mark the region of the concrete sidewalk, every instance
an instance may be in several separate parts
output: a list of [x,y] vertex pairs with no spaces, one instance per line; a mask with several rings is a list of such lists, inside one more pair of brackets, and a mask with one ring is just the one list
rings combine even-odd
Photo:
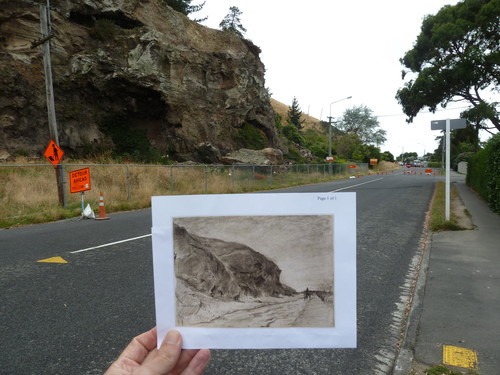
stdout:
[[[439,232],[432,234],[430,241],[430,251],[423,263],[424,269],[428,258],[427,280],[417,299],[417,305],[410,317],[408,336],[402,351],[402,357],[412,351],[413,361],[429,365],[425,368],[444,363],[442,346],[452,346],[476,351],[478,360],[476,371],[482,375],[500,375],[500,216],[492,212],[484,201],[465,185],[465,176],[452,173],[452,181],[455,185],[464,204],[471,214],[477,230]],[[451,349],[447,360],[460,360],[461,356]],[[456,368],[465,372],[470,364],[463,362]],[[395,374],[401,374],[404,367],[400,362],[396,367]]]

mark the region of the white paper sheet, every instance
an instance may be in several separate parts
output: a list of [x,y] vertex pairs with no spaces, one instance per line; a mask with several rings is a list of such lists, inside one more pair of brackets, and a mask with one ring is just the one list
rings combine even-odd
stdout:
[[268,193],[257,194],[161,196],[152,198],[153,227],[152,231],[156,313],[159,345],[169,329],[176,329],[183,335],[183,348],[242,349],[290,348],[351,348],[356,346],[356,193]]

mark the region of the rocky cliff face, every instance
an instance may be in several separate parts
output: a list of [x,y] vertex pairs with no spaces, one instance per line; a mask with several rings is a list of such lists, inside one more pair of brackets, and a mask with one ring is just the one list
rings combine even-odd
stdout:
[[197,236],[190,233],[181,226],[175,225],[174,229],[175,265],[177,279],[181,280],[197,291],[215,298],[238,299],[244,296],[256,297],[290,295],[296,293],[293,289],[281,283],[279,279],[281,271],[277,265],[263,255],[245,245],[221,240]]
[[[282,148],[274,124],[274,117],[264,80],[264,67],[259,58],[260,49],[253,44],[230,33],[207,28],[172,10],[159,0],[52,0],[52,57],[56,110],[61,145],[68,153],[104,149],[111,141],[105,137],[103,129],[114,127],[115,132],[141,131],[158,152],[180,160],[199,160],[206,156],[207,147],[211,152],[209,159],[217,158],[244,146],[240,130],[251,125],[271,147]],[[20,150],[41,154],[49,140],[41,47],[31,48],[31,43],[40,38],[40,24],[39,7],[33,2],[22,0],[0,0],[0,151],[14,152]]]

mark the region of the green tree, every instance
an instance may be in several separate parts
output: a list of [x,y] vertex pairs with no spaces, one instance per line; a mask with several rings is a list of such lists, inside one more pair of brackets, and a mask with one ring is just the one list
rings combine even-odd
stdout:
[[343,116],[337,124],[337,128],[342,131],[349,134],[356,134],[360,139],[362,143],[379,145],[384,143],[386,140],[386,131],[379,128],[379,120],[373,115],[373,111],[364,105],[361,105],[348,109],[344,112]]
[[487,119],[500,131],[499,113],[496,109],[499,103],[486,100],[488,92],[499,93],[500,72],[499,68],[500,60],[500,0],[464,0],[454,5],[445,6],[435,15],[427,16],[423,21],[420,33],[412,49],[408,51],[400,61],[407,70],[403,70],[403,80],[409,71],[413,72],[412,78],[397,93],[396,97],[410,123],[422,108],[428,107],[433,113],[440,103],[443,108],[453,101],[466,101],[472,106],[462,114],[478,127],[492,129],[484,123]]
[[292,101],[292,105],[289,107],[287,115],[288,115],[288,124],[295,126],[296,128],[300,130],[303,126],[302,125],[304,121],[302,119],[302,112],[299,106],[299,105],[298,101],[296,97],[293,97]]
[[[480,141],[478,133],[478,128],[473,126],[468,123],[465,129],[452,130],[450,136],[450,158],[453,166],[457,156],[463,153],[476,152],[480,150]],[[435,138],[439,143],[439,147],[435,150],[435,154],[434,158],[441,161],[443,156],[444,134]]]
[[[363,146],[363,145],[358,135],[353,133],[348,134],[340,134],[335,136],[334,141],[334,146],[333,146],[336,151],[337,156],[344,159],[356,159],[356,150]],[[358,153],[361,155],[363,153]]]
[[390,162],[394,162],[395,160],[395,159],[392,153],[388,151],[384,151],[384,152],[380,154],[381,161],[382,160]]
[[[201,11],[205,4],[205,2],[202,3],[198,5],[191,5],[192,1],[193,0],[163,0],[164,2],[175,10],[186,15],[200,11]],[[204,21],[208,18],[207,17],[200,19],[196,19],[193,21],[200,22]]]
[[326,134],[322,130],[318,130],[311,128],[304,130],[302,135],[304,142],[304,146],[311,151],[311,153],[319,159],[324,160],[328,155],[328,138]]
[[230,31],[243,38],[243,34],[247,31],[241,23],[240,17],[242,13],[237,6],[233,6],[229,8],[229,12],[221,22],[218,26],[224,31]]

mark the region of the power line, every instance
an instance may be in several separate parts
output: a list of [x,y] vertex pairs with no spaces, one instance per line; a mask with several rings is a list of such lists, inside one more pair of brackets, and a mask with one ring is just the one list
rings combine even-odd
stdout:
[[[471,108],[468,106],[464,106],[462,107],[448,108],[438,109],[433,112],[432,111],[428,111],[420,112],[422,114],[431,114],[436,112],[440,112],[457,110]],[[407,115],[403,113],[398,113],[400,114],[395,114],[379,115],[375,115],[373,116],[378,118],[381,117],[394,117],[403,116],[407,117]]]

